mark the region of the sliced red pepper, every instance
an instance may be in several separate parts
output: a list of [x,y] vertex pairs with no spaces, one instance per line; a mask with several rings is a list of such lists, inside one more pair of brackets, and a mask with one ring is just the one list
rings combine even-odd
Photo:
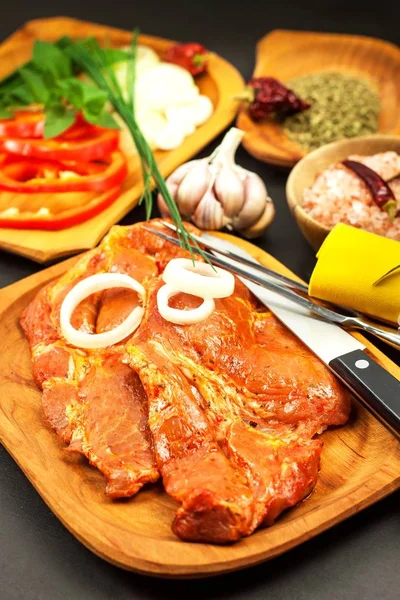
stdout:
[[60,161],[67,160],[86,162],[105,159],[113,152],[118,149],[119,138],[119,134],[117,130],[101,130],[84,128],[85,133],[77,139],[64,139],[61,137],[54,139],[28,139],[6,138],[0,139],[0,151],[27,157]]
[[[43,111],[21,110],[16,110],[14,118],[8,119],[0,119],[0,137],[15,138],[43,138],[45,118]],[[78,113],[74,124],[56,139],[73,139],[81,137],[89,132],[98,132],[100,128],[88,123],[83,119],[82,115]]]
[[43,136],[44,122],[44,116],[42,112],[22,111],[15,112],[15,117],[11,119],[0,119],[0,137],[23,138],[39,138]]
[[13,155],[6,156],[0,164],[0,190],[4,190],[25,193],[67,192],[86,191],[93,191],[102,192],[120,185],[127,174],[127,167],[125,159],[121,152],[114,152],[106,163],[84,162],[75,163],[69,162],[58,162],[46,161],[39,159],[20,157]]
[[0,227],[19,229],[60,230],[76,225],[92,218],[107,208],[117,199],[120,194],[120,187],[116,187],[96,197],[86,204],[77,208],[69,209],[61,212],[56,215],[50,213],[49,215],[40,215],[30,212],[20,212],[19,214],[8,217],[0,216]]

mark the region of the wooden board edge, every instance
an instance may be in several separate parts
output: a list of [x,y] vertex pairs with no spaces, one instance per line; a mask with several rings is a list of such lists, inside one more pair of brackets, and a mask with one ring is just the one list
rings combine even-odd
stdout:
[[[202,577],[210,577],[228,573],[254,566],[277,557],[320,534],[337,524],[344,521],[386,497],[400,488],[400,471],[397,464],[397,478],[388,480],[383,486],[380,480],[391,475],[380,469],[373,478],[355,491],[365,490],[366,494],[361,501],[351,502],[351,493],[345,498],[340,499],[339,503],[348,504],[327,521],[324,517],[325,505],[319,507],[306,517],[308,525],[312,522],[313,528],[289,539],[274,547],[272,551],[268,549],[255,552],[249,556],[239,557],[229,560],[208,562],[204,565],[162,563],[137,557],[132,560],[121,552],[117,551],[114,546],[109,546],[87,538],[69,522],[65,521],[62,514],[54,504],[46,498],[46,493],[20,462],[5,440],[0,441],[50,509],[68,531],[74,535],[83,545],[100,558],[115,566],[124,570],[158,578],[169,579],[190,579]],[[265,530],[260,529],[243,541],[257,543],[256,536]]]

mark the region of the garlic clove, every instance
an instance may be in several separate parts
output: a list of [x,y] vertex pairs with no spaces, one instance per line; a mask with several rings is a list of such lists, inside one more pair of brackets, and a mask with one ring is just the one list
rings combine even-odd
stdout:
[[179,185],[189,170],[204,159],[197,159],[188,162],[181,165],[167,178],[167,182],[173,182]]
[[232,221],[233,227],[238,230],[247,229],[257,222],[265,210],[265,204],[269,200],[267,190],[261,178],[255,173],[249,172],[243,183],[244,187],[244,192],[245,198],[242,210],[240,212]]
[[[199,159],[190,161],[179,166],[166,180],[167,189],[168,188],[173,199],[176,201],[176,197],[179,186],[186,174],[196,165],[202,161]],[[157,194],[157,201],[158,207],[163,217],[170,215],[169,210],[161,193]]]
[[261,236],[274,219],[275,213],[275,209],[272,201],[267,201],[264,211],[259,219],[250,227],[239,231],[245,237],[249,239],[253,239],[257,237]]
[[212,190],[208,190],[203,197],[197,207],[195,212],[192,217],[193,223],[202,229],[207,229],[218,230],[223,228],[225,224],[225,218],[223,208],[216,198]]
[[185,217],[191,217],[195,211],[197,206],[200,202],[208,189],[211,182],[211,175],[208,166],[208,159],[202,159],[187,172],[179,186],[175,197],[179,211]]
[[227,217],[231,218],[240,213],[245,199],[244,190],[244,186],[240,178],[231,167],[223,166],[217,175],[214,187],[214,192],[216,197],[223,207],[224,212]]

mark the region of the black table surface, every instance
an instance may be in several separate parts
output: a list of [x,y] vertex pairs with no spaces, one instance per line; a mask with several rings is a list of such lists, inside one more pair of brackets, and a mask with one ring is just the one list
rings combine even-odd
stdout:
[[[253,568],[214,578],[195,581],[171,581],[154,579],[123,571],[99,559],[79,543],[53,515],[6,451],[0,447],[0,600],[70,600],[137,599],[189,597],[195,599],[315,599],[391,600],[400,597],[400,528],[399,517],[400,491],[352,518],[280,557]],[[247,79],[253,70],[255,43],[269,31],[278,28],[351,33],[380,37],[396,43],[399,38],[400,11],[398,3],[379,8],[375,3],[371,7],[363,2],[341,0],[321,2],[306,0],[271,2],[267,0],[237,3],[213,0],[149,2],[105,2],[101,0],[60,0],[56,3],[45,0],[20,0],[3,5],[0,12],[0,38],[4,39],[24,22],[34,18],[59,15],[67,15],[130,29],[138,25],[146,33],[183,41],[198,40],[231,61]],[[237,160],[244,166],[256,171],[262,176],[276,205],[277,217],[268,231],[257,243],[305,279],[309,277],[315,263],[313,252],[298,230],[287,209],[284,189],[288,173],[260,163],[240,149]],[[4,286],[44,268],[28,260],[0,252],[0,285]],[[132,223],[144,217],[139,208],[134,210],[123,222]]]

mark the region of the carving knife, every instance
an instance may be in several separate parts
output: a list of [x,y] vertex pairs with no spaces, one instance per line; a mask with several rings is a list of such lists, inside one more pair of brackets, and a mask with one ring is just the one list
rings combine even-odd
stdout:
[[[394,377],[365,352],[365,345],[337,325],[322,320],[294,302],[247,279],[239,276],[244,285],[287,327],[315,354],[320,358],[343,383],[365,406],[373,414],[396,435],[400,438],[400,381]],[[207,234],[201,236],[212,242],[217,238],[219,244],[253,262],[257,262],[252,256],[234,244]],[[218,256],[217,252],[213,251],[214,256]]]

